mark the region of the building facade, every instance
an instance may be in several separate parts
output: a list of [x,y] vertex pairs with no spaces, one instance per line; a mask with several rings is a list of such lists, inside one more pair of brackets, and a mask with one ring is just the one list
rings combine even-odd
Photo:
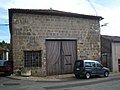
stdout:
[[10,29],[11,39],[13,62],[14,68],[14,72],[20,71],[22,75],[23,74],[27,74],[35,76],[45,76],[50,75],[61,74],[72,73],[73,71],[73,67],[75,60],[82,59],[95,59],[99,60],[101,55],[100,52],[101,52],[100,47],[100,28],[99,21],[103,19],[102,17],[98,16],[94,16],[79,14],[73,13],[54,10],[43,10],[17,9],[9,9],[9,17]]
[[113,72],[120,72],[120,52],[119,54],[120,50],[120,42],[116,42],[112,43],[112,60],[113,64],[112,69],[113,67]]
[[120,72],[120,52],[119,54],[120,50],[120,37],[116,36],[112,36],[102,35],[101,38],[101,48],[102,46],[101,53],[101,61],[103,65],[110,68],[110,71],[115,72]]

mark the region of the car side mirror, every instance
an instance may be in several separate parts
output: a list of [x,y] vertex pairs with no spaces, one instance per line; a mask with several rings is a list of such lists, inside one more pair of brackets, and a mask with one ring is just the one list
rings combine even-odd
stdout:
[[101,70],[103,67],[104,66],[101,66]]

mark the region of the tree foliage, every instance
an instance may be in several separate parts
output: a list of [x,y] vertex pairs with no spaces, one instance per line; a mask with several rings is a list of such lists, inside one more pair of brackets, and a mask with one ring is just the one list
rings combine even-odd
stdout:
[[10,43],[8,43],[3,40],[4,41],[0,42],[0,47],[5,48],[9,50],[10,50]]

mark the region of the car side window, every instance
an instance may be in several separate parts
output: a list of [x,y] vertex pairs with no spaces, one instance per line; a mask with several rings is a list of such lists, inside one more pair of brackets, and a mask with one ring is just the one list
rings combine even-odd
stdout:
[[95,62],[90,63],[92,64],[92,67],[96,67]]
[[85,62],[85,67],[96,67],[95,62]]
[[91,62],[85,62],[85,67],[92,67]]
[[99,63],[95,64],[97,65],[97,68],[101,68],[103,66]]
[[95,67],[95,63],[91,62],[85,62],[85,66],[88,67]]

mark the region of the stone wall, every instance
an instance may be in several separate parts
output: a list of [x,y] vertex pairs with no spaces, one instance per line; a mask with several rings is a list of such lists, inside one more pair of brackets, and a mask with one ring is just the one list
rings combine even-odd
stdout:
[[[99,20],[91,19],[80,18],[70,17],[59,16],[45,15],[26,14],[14,13],[12,17],[12,37],[13,49],[13,53],[14,69],[15,71],[19,69],[24,71],[31,70],[33,75],[45,76],[46,75],[46,51],[45,42],[46,38],[65,38],[70,39],[68,38],[73,38],[77,39],[77,58],[80,59],[100,59],[100,35]],[[42,50],[42,67],[32,68],[24,68],[24,50]]]

